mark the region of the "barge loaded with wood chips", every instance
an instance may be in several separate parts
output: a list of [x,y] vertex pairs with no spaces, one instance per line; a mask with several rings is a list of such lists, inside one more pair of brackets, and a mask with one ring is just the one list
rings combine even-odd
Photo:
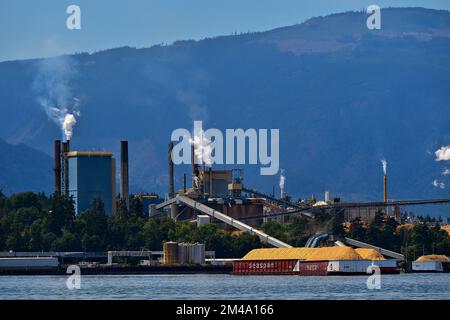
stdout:
[[241,259],[233,262],[233,274],[240,275],[302,275],[306,276],[343,275],[363,275],[372,274],[378,267],[382,274],[399,274],[399,269],[396,260],[387,260],[377,251],[373,249],[354,249],[350,247],[337,247],[307,248],[272,248],[254,249]]

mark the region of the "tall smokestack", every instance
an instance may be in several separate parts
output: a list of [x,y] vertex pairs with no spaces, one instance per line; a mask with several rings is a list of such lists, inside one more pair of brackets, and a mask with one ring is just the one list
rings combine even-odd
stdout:
[[128,141],[122,141],[120,142],[121,146],[121,153],[120,176],[120,194],[121,200],[125,201],[127,209],[129,210],[129,175],[128,152]]
[[186,192],[186,173],[184,173],[183,176],[183,194],[187,193]]
[[70,151],[70,142],[68,139],[66,142],[62,142],[62,162],[61,183],[61,194],[68,196],[68,187],[69,182],[68,178],[69,174],[68,163],[68,157],[67,155]]
[[195,159],[195,147],[193,143],[191,146],[191,154],[192,172],[192,186],[196,185],[195,184],[194,181],[196,176],[198,176],[199,172],[198,173],[198,168]]
[[213,192],[213,180],[212,169],[213,168],[209,167],[209,195],[212,196]]
[[173,149],[174,145],[173,142],[170,142],[169,145],[169,197],[173,197],[175,193],[174,188],[174,172],[173,153]]
[[384,203],[387,203],[388,199],[387,188],[387,175],[384,175]]
[[58,194],[62,193],[61,192],[61,140],[55,140],[54,143],[54,192]]
[[195,176],[197,175],[196,169],[195,156],[195,147],[193,143],[191,146],[191,155],[192,171],[192,175]]

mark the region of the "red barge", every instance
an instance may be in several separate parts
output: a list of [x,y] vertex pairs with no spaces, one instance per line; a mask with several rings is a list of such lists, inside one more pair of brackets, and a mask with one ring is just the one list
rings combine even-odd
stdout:
[[233,274],[240,275],[293,275],[314,276],[337,275],[364,275],[371,274],[379,269],[382,274],[395,274],[400,272],[396,260],[387,260],[375,250],[371,249],[354,249],[350,247],[325,247],[323,248],[288,248],[256,249],[249,252],[246,256],[239,260],[233,262]]

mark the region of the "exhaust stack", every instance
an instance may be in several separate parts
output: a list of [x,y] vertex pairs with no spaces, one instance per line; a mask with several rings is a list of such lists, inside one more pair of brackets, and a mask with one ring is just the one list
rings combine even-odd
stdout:
[[128,151],[128,141],[121,141],[121,152],[120,175],[120,196],[121,200],[125,201],[127,209],[129,210],[129,174]]
[[174,188],[174,172],[173,153],[173,149],[174,145],[173,142],[170,142],[169,145],[169,196],[170,198],[174,197],[175,193]]
[[61,140],[55,140],[54,143],[54,190],[55,194],[61,194]]
[[387,188],[387,175],[384,175],[384,203],[387,203],[388,199]]
[[62,162],[61,185],[61,194],[66,196],[68,195],[69,181],[68,155],[67,155],[70,151],[70,140],[66,140],[68,141],[62,143],[62,158],[61,156]]
[[191,154],[192,172],[192,176],[193,178],[198,175],[198,170],[197,165],[195,159],[195,148],[194,144],[192,144],[191,149]]

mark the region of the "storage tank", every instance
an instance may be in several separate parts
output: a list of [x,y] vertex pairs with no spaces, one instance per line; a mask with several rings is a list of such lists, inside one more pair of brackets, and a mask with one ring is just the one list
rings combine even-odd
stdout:
[[176,242],[165,242],[163,245],[163,264],[168,265],[173,264],[177,264],[178,262],[178,243]]
[[205,264],[205,245],[198,243],[193,244],[191,243],[178,243],[178,263],[183,264]]
[[205,244],[197,243],[195,247],[194,263],[199,264],[205,264],[205,253],[206,249]]
[[183,264],[188,264],[189,262],[189,244],[185,243],[179,243],[178,246],[178,263]]

